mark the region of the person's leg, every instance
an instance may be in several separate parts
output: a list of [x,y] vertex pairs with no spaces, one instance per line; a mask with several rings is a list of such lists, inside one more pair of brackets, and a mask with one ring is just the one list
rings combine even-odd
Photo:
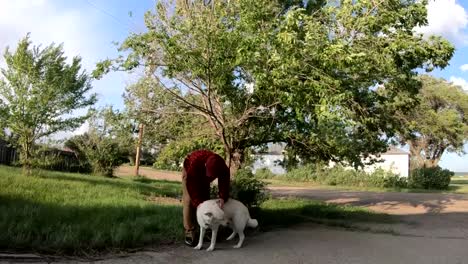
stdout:
[[182,187],[183,193],[182,197],[183,209],[183,222],[185,233],[185,243],[188,245],[193,246],[194,243],[195,245],[195,223],[196,219],[195,210],[192,206],[190,201],[190,197],[188,193],[186,183],[187,183],[186,179],[187,175],[185,168],[182,173]]

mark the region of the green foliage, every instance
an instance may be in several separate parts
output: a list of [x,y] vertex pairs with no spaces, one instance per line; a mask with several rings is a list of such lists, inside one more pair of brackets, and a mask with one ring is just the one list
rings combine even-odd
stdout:
[[[76,152],[82,166],[91,166],[94,175],[112,176],[115,168],[128,160],[129,153],[128,142],[122,142],[123,139],[120,133],[122,133],[120,123],[115,121],[120,119],[120,112],[114,112],[111,108],[107,108],[100,111],[94,112],[89,121],[90,125],[90,129],[87,133],[73,137],[66,142],[65,146]],[[126,139],[133,143],[133,138],[130,137]]]
[[204,149],[208,149],[217,153],[223,156],[224,154],[223,147],[219,142],[214,139],[205,137],[206,138],[181,139],[172,141],[165,145],[159,153],[153,166],[158,169],[167,170],[181,170],[183,161],[187,155],[191,152],[195,150]]
[[[255,178],[252,172],[248,169],[239,169],[234,177],[231,181],[230,193],[230,197],[240,201],[245,204],[249,208],[256,208],[258,207],[269,198],[266,188],[266,183],[260,180]],[[218,188],[216,184],[211,187],[211,197],[218,197]]]
[[444,190],[448,189],[452,176],[454,176],[454,172],[446,169],[442,169],[442,168],[438,166],[436,167],[432,167],[426,168],[428,167],[419,168],[412,170],[409,178],[408,183],[409,187],[419,189],[429,189]]
[[[183,111],[184,107],[176,100],[156,82],[149,78],[142,78],[136,83],[127,87],[124,97],[128,113],[133,113],[132,118],[146,125],[142,144],[144,149],[156,149],[156,159],[153,165],[158,169],[171,170],[180,170],[180,165],[187,154],[196,149],[209,149],[214,151],[223,156],[225,156],[222,144],[213,134],[212,128],[206,124],[206,120],[202,117],[189,114]],[[186,95],[180,95],[185,100],[196,101],[200,98],[187,93]]]
[[254,176],[258,179],[270,179],[275,177],[276,175],[271,172],[272,171],[267,168],[263,168],[256,170]]
[[[455,49],[448,41],[436,36],[425,38],[419,34],[415,34],[413,29],[427,24],[426,1],[382,1],[378,3],[372,0],[342,1],[327,4],[323,1],[277,1],[261,0],[209,1],[195,0],[188,4],[183,1],[157,3],[155,11],[146,13],[145,20],[148,31],[129,35],[119,49],[125,54],[114,60],[107,60],[98,64],[94,74],[99,77],[111,70],[130,70],[143,64],[158,84],[183,106],[177,110],[203,117],[212,128],[211,132],[222,142],[228,154],[241,153],[250,147],[270,142],[285,142],[292,151],[304,161],[345,161],[356,167],[361,165],[363,159],[386,150],[388,139],[393,137],[400,124],[396,113],[412,109],[416,104],[415,95],[422,84],[414,79],[419,69],[428,71],[446,67]],[[189,91],[199,100],[186,100],[183,91]],[[157,113],[160,108],[153,109]]]
[[35,168],[49,170],[58,171],[73,172],[88,173],[92,171],[89,163],[85,163],[81,162],[75,154],[70,152],[62,151],[61,150],[46,146],[44,146],[35,150],[34,151],[34,158],[31,159],[31,165]]
[[293,170],[289,171],[286,175],[282,176],[289,180],[298,181],[308,181],[315,182],[320,184],[329,185],[347,186],[366,187],[393,188],[407,188],[406,177],[400,177],[392,173],[379,168],[370,174],[363,171],[343,167],[339,165],[329,168],[318,165],[308,165],[299,167]]
[[417,79],[422,82],[422,88],[417,97],[420,102],[418,106],[409,111],[401,112],[398,116],[402,123],[401,127],[400,138],[401,143],[409,145],[411,154],[411,164],[413,168],[422,167],[436,167],[444,152],[449,152],[464,153],[464,143],[468,140],[468,94],[460,87],[454,85],[443,79],[432,77],[428,75],[423,75]]
[[96,100],[95,95],[88,95],[92,87],[88,75],[81,68],[81,59],[75,56],[69,65],[64,55],[62,45],[56,45],[52,44],[43,48],[32,45],[28,34],[26,37],[19,41],[16,51],[12,52],[7,48],[4,54],[6,68],[1,69],[0,86],[0,123],[2,128],[6,128],[18,138],[13,142],[20,150],[20,161],[26,168],[31,167],[31,160],[34,154],[34,145],[38,140],[60,131],[72,130],[80,126],[88,117],[87,115],[79,116],[72,111],[93,105]]

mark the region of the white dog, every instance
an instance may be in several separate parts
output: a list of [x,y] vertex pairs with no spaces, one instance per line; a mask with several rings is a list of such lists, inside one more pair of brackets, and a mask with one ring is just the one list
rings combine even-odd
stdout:
[[230,198],[224,205],[223,209],[220,208],[219,203],[219,199],[208,200],[199,205],[197,209],[197,220],[200,227],[200,236],[198,244],[195,249],[201,250],[206,229],[212,229],[212,234],[211,243],[207,251],[211,251],[214,250],[218,229],[220,225],[232,227],[233,233],[226,240],[232,240],[238,233],[239,237],[239,242],[233,248],[240,248],[242,245],[245,238],[244,231],[246,226],[254,228],[258,226],[257,220],[251,218],[248,210],[246,206],[237,200]]

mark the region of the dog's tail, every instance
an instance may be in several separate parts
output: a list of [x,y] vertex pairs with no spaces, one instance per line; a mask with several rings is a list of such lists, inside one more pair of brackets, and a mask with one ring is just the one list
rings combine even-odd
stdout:
[[255,219],[249,219],[247,223],[247,227],[248,226],[252,228],[256,228],[258,225],[258,221]]

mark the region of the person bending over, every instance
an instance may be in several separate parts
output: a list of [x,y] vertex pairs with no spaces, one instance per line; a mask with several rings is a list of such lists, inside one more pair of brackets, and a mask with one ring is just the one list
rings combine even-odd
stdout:
[[203,202],[210,199],[210,183],[217,178],[218,184],[220,203],[220,207],[223,208],[225,202],[229,199],[230,179],[230,171],[226,164],[225,160],[217,154],[208,150],[197,150],[188,154],[183,163],[182,179],[183,197],[183,221],[185,232],[185,245],[193,246],[197,243],[195,234],[196,216],[196,208]]

